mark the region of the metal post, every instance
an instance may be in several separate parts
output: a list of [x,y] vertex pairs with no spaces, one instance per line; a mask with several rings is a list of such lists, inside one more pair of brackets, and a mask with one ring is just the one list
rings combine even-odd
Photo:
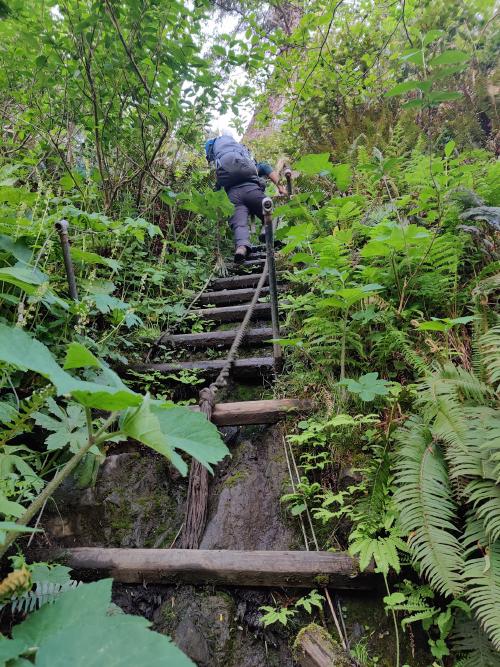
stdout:
[[284,171],[284,175],[286,179],[287,183],[287,192],[289,197],[291,197],[292,193],[292,180],[291,182],[292,173],[290,168],[286,168]]
[[[271,310],[273,338],[278,340],[280,336],[277,288],[274,248],[274,235],[272,214],[273,208],[273,203],[270,197],[266,197],[262,203],[266,243],[266,250],[268,266],[269,280],[269,286],[271,302]],[[273,343],[273,353],[276,370],[280,371],[282,363],[282,347],[277,343]]]
[[68,283],[70,296],[74,301],[78,301],[78,295],[73,264],[70,252],[70,247],[68,235],[68,229],[69,225],[66,220],[61,220],[55,223],[55,228],[59,234],[63,255],[64,262]]

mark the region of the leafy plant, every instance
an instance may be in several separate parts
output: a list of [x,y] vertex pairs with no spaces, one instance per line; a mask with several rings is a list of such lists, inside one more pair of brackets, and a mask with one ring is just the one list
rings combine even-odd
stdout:
[[0,659],[8,665],[29,659],[39,666],[85,665],[95,660],[95,646],[105,653],[107,661],[111,660],[120,665],[134,665],[144,661],[148,664],[167,661],[180,665],[193,664],[168,638],[148,629],[150,624],[142,617],[125,615],[111,603],[111,579],[105,579],[94,583],[84,584],[60,594],[52,604],[46,604],[29,615],[27,619],[13,628],[11,639],[3,638],[0,642]]

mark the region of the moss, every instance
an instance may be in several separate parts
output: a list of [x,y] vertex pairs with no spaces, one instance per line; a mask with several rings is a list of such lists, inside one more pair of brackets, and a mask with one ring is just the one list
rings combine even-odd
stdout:
[[132,530],[134,523],[133,517],[130,513],[129,508],[124,502],[119,507],[111,505],[108,511],[108,516],[110,513],[109,524],[112,531],[112,541],[116,544],[120,544],[128,533]]
[[328,585],[329,583],[329,576],[324,574],[317,574],[314,579],[314,583],[318,586],[324,587]]
[[294,641],[292,648],[294,658],[298,660],[300,656],[300,650],[304,636],[307,634],[312,633],[319,637],[325,644],[329,645],[333,648],[337,648],[328,632],[324,628],[313,622],[312,622],[301,629],[298,633]]
[[233,487],[248,476],[248,473],[244,471],[237,471],[223,482],[223,487],[231,488]]

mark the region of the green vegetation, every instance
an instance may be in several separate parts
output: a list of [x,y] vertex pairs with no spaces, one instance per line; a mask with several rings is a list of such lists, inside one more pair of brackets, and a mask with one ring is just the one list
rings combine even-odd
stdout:
[[[110,611],[110,582],[77,586],[66,573],[45,564],[26,565],[21,549],[42,529],[44,504],[70,474],[80,487],[93,485],[108,449],[131,439],[161,454],[184,476],[192,456],[210,468],[228,453],[214,426],[172,401],[175,393],[157,373],[133,371],[162,331],[197,332],[205,325],[191,314],[191,302],[210,276],[224,272],[224,255],[230,246],[225,220],[232,208],[224,192],[215,192],[202,149],[212,119],[231,110],[236,128],[243,130],[242,108],[248,103],[258,110],[248,136],[258,158],[291,163],[297,189],[291,200],[278,206],[280,259],[290,286],[286,305],[285,376],[276,389],[281,395],[313,397],[317,410],[305,420],[285,425],[300,471],[300,483],[282,498],[295,522],[310,516],[320,549],[349,549],[364,569],[373,560],[387,588],[384,604],[395,629],[395,665],[399,666],[399,636],[418,624],[426,634],[435,665],[495,665],[500,647],[500,535],[498,386],[500,381],[498,299],[500,203],[495,69],[498,47],[493,0],[384,1],[268,3],[243,0],[225,9],[239,20],[236,28],[216,32],[220,10],[207,0],[189,4],[157,0],[0,0],[0,535],[1,553],[14,552],[12,570],[0,584],[1,603],[17,612],[32,614],[0,642],[0,657],[7,665],[46,664],[88,662],[88,651],[109,636],[109,649],[130,663],[134,654],[115,638],[128,635],[156,660],[183,660],[168,641],[147,630],[145,622]],[[323,606],[322,596],[315,591],[288,606],[266,606],[263,624],[282,623]],[[68,220],[79,299],[70,299],[55,222]],[[360,665],[376,664],[368,641],[351,648]],[[169,377],[188,389],[202,382],[195,371]],[[131,529],[128,515],[112,517],[117,534]],[[233,398],[254,396],[254,388],[241,386]],[[159,347],[164,359],[175,360],[175,351]],[[94,620],[80,638],[83,615]],[[243,471],[225,481],[230,485],[242,479]]]

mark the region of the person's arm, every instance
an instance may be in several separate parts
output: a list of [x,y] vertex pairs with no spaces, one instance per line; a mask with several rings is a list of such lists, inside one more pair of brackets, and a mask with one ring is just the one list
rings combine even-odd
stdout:
[[273,171],[267,177],[276,185],[278,190],[281,195],[287,195],[287,191],[285,187],[279,183],[279,176],[277,172]]
[[274,171],[270,165],[266,163],[257,163],[258,175],[267,177],[276,185],[278,190],[281,195],[287,195],[287,189],[279,183],[279,177],[278,173]]

